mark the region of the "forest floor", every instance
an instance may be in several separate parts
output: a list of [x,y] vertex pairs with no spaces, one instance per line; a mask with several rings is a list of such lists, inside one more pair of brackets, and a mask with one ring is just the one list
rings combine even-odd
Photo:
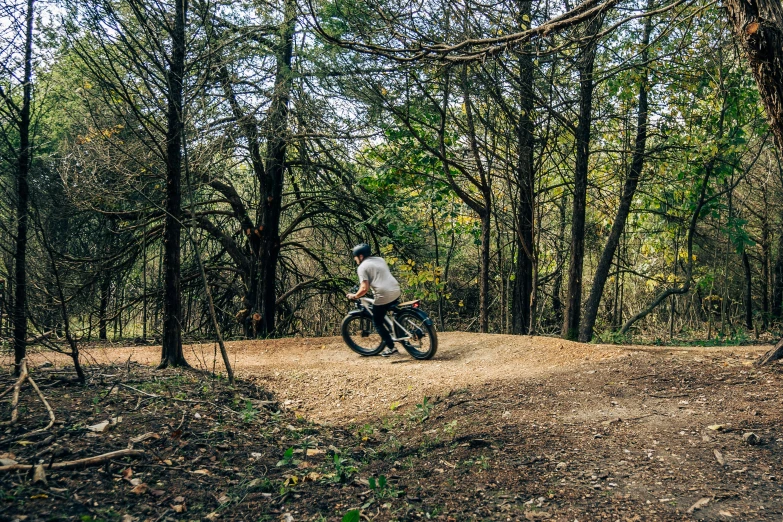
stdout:
[[[58,421],[47,433],[27,433],[48,424],[47,412],[29,385],[22,388],[18,421],[0,434],[0,465],[44,462],[45,483],[26,470],[0,472],[0,520],[164,521],[169,520],[539,520],[561,521],[782,520],[783,512],[783,363],[758,368],[751,365],[768,347],[690,348],[588,345],[547,338],[441,332],[439,351],[432,361],[415,361],[405,354],[389,358],[356,356],[337,338],[231,342],[227,345],[239,380],[235,387],[205,371],[154,370],[160,347],[91,347],[87,351],[89,386],[73,385],[67,359],[48,352],[30,354],[31,374],[51,404]],[[71,469],[45,469],[51,463],[62,463],[130,448],[144,454],[112,458],[94,466]],[[185,355],[193,366],[214,370],[214,345],[188,345]],[[0,421],[11,418],[9,394],[0,405]],[[9,374],[0,380],[0,390],[14,382]]]

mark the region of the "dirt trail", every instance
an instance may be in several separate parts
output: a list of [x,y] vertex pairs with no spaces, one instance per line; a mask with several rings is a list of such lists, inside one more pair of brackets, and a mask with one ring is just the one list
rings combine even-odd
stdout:
[[[263,341],[235,341],[227,344],[237,376],[256,380],[275,394],[288,409],[294,409],[313,421],[330,424],[358,422],[385,414],[396,408],[420,403],[424,396],[433,397],[476,385],[573,373],[579,367],[644,351],[665,353],[693,351],[688,348],[660,348],[608,345],[587,345],[553,338],[449,332],[439,334],[439,350],[432,361],[416,361],[404,353],[387,359],[380,357],[360,357],[348,349],[339,337],[319,338],[294,338]],[[160,347],[103,347],[87,351],[98,362],[123,363],[128,360],[151,365],[159,363]],[[212,344],[186,345],[186,357],[192,365],[212,370],[215,352]],[[726,353],[747,354],[763,353],[764,347],[731,347],[694,350],[694,357],[708,357]],[[70,361],[45,352],[34,357],[34,361],[41,362],[45,357],[67,366]],[[217,369],[222,369],[218,356]]]

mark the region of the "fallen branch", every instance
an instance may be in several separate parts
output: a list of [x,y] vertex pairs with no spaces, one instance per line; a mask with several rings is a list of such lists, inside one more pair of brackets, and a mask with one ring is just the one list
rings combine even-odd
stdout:
[[[146,454],[143,450],[134,450],[124,449],[78,460],[55,463],[47,467],[47,469],[70,469],[98,465],[114,458],[123,457],[140,457]],[[20,464],[12,464],[14,465],[0,466],[0,472],[11,471],[28,471],[34,468],[36,465]]]

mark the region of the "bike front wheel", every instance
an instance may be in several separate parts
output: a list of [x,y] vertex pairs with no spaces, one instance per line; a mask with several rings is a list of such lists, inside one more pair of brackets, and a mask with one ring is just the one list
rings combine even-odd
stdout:
[[437,349],[437,335],[434,326],[430,324],[413,312],[404,311],[397,314],[396,321],[411,335],[403,343],[403,345],[410,355],[416,359],[424,360],[432,358],[435,354]]
[[362,315],[350,315],[345,317],[342,323],[341,330],[342,336],[346,344],[355,352],[363,356],[373,356],[378,354],[384,349],[384,343],[380,336],[376,331],[372,319]]

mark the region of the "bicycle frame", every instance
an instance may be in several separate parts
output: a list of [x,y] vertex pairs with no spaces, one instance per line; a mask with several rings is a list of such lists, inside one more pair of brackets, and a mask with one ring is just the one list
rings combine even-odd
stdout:
[[[407,340],[413,338],[413,334],[400,323],[395,318],[393,314],[394,310],[390,310],[385,316],[384,321],[392,336],[392,340],[396,342]],[[360,314],[365,316],[370,319],[373,317],[371,307],[374,302],[373,298],[362,297],[356,300],[357,305],[357,309],[351,311],[348,315],[353,315]],[[403,332],[403,336],[397,336],[398,332]],[[428,316],[425,320],[429,320]]]

